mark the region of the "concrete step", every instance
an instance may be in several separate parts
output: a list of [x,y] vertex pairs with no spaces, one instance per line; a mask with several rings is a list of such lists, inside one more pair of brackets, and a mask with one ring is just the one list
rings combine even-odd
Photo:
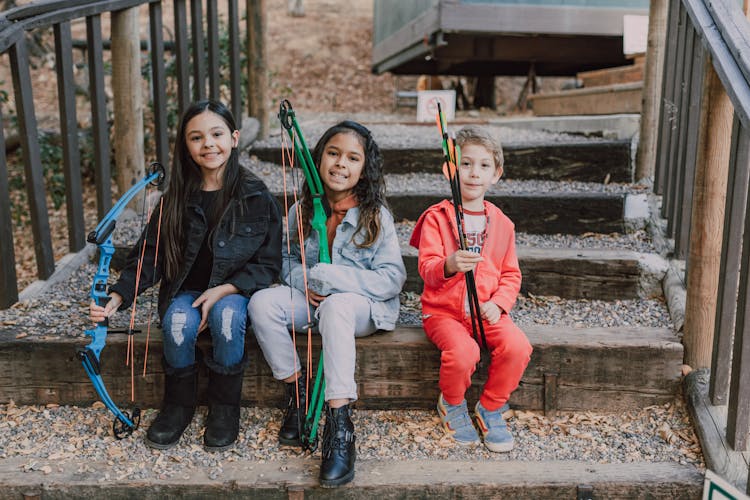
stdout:
[[[535,349],[520,386],[513,394],[510,404],[517,408],[546,411],[603,409],[615,411],[666,403],[673,399],[679,388],[683,348],[671,329],[636,327],[610,328],[583,328],[530,325],[523,327]],[[359,384],[360,408],[432,408],[438,393],[439,352],[426,338],[420,327],[400,327],[395,330],[357,340],[357,380]],[[98,399],[75,354],[76,348],[88,343],[88,339],[31,336],[18,339],[11,325],[0,332],[0,404],[12,400],[19,404],[90,404]],[[152,326],[146,377],[141,377],[145,334],[137,335],[135,380],[137,404],[146,408],[159,406],[162,393],[161,334]],[[248,334],[246,347],[251,362],[245,376],[243,399],[246,404],[257,406],[281,405],[282,385],[273,379],[253,336]],[[102,355],[102,371],[106,386],[114,400],[128,404],[131,388],[131,369],[125,366],[127,339],[126,335],[110,335]],[[486,376],[486,367],[481,367],[467,398],[476,399]],[[305,335],[298,335],[298,352],[304,356],[307,344]],[[314,358],[320,353],[320,337],[313,334],[312,341]],[[208,336],[202,335],[198,344],[205,350],[211,345]]]
[[217,479],[211,476],[211,467],[195,467],[189,476],[134,480],[104,480],[103,472],[112,468],[105,462],[86,463],[87,471],[81,472],[81,463],[56,464],[46,472],[39,470],[23,471],[28,462],[27,458],[19,457],[0,460],[0,484],[5,498],[107,498],[111,500],[138,497],[146,500],[166,498],[222,498],[227,500],[245,498],[282,499],[324,498],[351,499],[377,498],[384,499],[420,498],[480,499],[501,498],[607,498],[696,499],[701,497],[704,476],[693,466],[666,462],[639,462],[623,464],[606,464],[569,461],[507,461],[500,463],[492,461],[415,460],[402,461],[384,460],[357,460],[355,478],[349,485],[335,489],[322,489],[317,482],[319,463],[317,457],[297,458],[280,461],[252,460],[235,456],[222,463],[222,476]]
[[[631,139],[613,139],[593,141],[581,139],[547,143],[525,142],[503,144],[505,162],[504,179],[531,179],[565,181],[602,182],[607,178],[612,182],[633,182],[633,171],[631,161]],[[439,142],[416,146],[404,146],[380,144],[386,173],[391,174],[438,171],[443,161],[443,157]],[[282,159],[279,139],[275,144],[269,141],[254,144],[248,152],[260,160],[281,165]],[[312,148],[314,143],[309,142],[308,146]]]

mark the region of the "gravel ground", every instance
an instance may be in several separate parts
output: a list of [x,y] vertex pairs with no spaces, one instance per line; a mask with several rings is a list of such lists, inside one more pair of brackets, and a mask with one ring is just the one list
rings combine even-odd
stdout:
[[[601,183],[570,181],[522,180],[509,180],[503,179],[487,191],[491,195],[540,193],[577,193],[644,194],[649,189],[645,186],[635,184],[613,183],[605,184]],[[450,190],[447,182],[441,173],[432,174],[428,173],[408,173],[404,174],[385,174],[388,195],[413,193],[428,194],[444,194],[450,198]],[[260,161],[252,157],[242,156],[242,163],[247,166],[263,180],[272,192],[283,192],[284,180],[283,168],[273,163]],[[287,185],[292,186],[295,181],[291,171],[287,171]],[[294,174],[298,175],[297,185],[301,185],[303,177],[301,171],[295,170]]]
[[[351,119],[360,122],[369,128],[375,141],[382,147],[440,147],[440,135],[434,122],[420,124],[386,123],[391,117],[372,115],[318,115],[315,119],[307,120],[298,115],[298,121],[308,147],[312,149],[317,141],[329,127],[344,119]],[[486,129],[503,144],[520,144],[574,142],[600,142],[605,139],[593,137],[585,137],[579,134],[560,133],[484,123],[480,120],[469,120]],[[281,128],[277,121],[273,119],[268,138],[254,142],[253,146],[273,147],[280,144]],[[447,123],[449,132],[457,132],[466,122]]]
[[[594,463],[673,462],[693,465],[703,472],[705,468],[699,443],[693,431],[683,401],[676,400],[669,404],[619,414],[574,413],[548,418],[536,412],[511,411],[505,414],[517,443],[514,450],[506,454],[489,453],[483,446],[457,447],[441,430],[437,416],[431,411],[390,411],[356,410],[353,419],[356,427],[358,460],[379,459],[399,460],[410,459],[482,460],[505,461],[577,460]],[[106,462],[108,468],[96,470],[105,481],[181,478],[188,479],[195,468],[208,468],[211,479],[221,480],[224,464],[237,461],[278,462],[282,472],[284,458],[308,457],[312,465],[319,463],[320,451],[311,455],[296,448],[279,446],[276,437],[282,412],[276,409],[242,408],[241,431],[235,449],[217,453],[208,453],[201,447],[205,408],[200,408],[178,446],[166,451],[153,451],[143,443],[144,432],[157,413],[153,410],[145,410],[141,426],[132,437],[118,441],[111,436],[111,415],[100,403],[88,408],[65,406],[16,406],[12,404],[0,406],[0,459],[24,457],[23,472],[39,471],[48,474],[68,464],[76,464],[79,472],[94,472],[88,462]]]

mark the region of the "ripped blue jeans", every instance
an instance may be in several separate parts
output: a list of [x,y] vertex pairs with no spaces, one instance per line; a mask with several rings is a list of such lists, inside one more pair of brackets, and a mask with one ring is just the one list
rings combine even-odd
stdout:
[[[202,292],[180,292],[170,303],[162,321],[163,343],[164,353],[167,363],[174,368],[181,368],[194,364],[196,360],[195,349],[201,317],[201,309],[192,307],[192,303]],[[213,363],[226,367],[237,365],[243,359],[245,338],[248,298],[239,294],[233,294],[224,297],[215,303],[208,314],[208,327],[211,333],[213,352]]]

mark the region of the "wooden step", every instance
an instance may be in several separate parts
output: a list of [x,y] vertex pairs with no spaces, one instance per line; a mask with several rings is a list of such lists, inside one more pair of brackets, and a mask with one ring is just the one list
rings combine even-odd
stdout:
[[[631,140],[582,140],[545,144],[508,143],[503,145],[505,162],[504,178],[513,179],[530,179],[593,182],[602,182],[608,175],[611,182],[632,182],[633,176],[631,161]],[[389,174],[420,172],[436,172],[444,160],[438,143],[435,147],[397,147],[386,145],[380,145],[384,159],[385,171]],[[278,145],[270,146],[264,143],[253,145],[248,154],[256,156],[259,160],[281,164],[281,153]]]
[[[511,404],[518,408],[549,411],[602,409],[616,411],[667,403],[673,399],[679,388],[683,348],[673,331],[661,328],[582,328],[530,325],[523,327],[534,347],[532,359],[519,388],[513,393]],[[440,358],[439,352],[427,339],[420,327],[400,327],[395,331],[378,334],[357,340],[357,378],[361,408],[433,408],[438,392],[437,382]],[[90,404],[98,399],[75,353],[77,347],[89,343],[85,338],[29,337],[17,339],[13,327],[7,327],[0,334],[0,405],[12,400],[17,404]],[[245,376],[243,399],[246,404],[256,406],[281,405],[283,384],[273,379],[253,336],[248,334],[247,347],[250,364]],[[159,407],[164,376],[161,365],[162,347],[160,332],[152,327],[147,376],[141,377],[144,334],[137,336],[136,401],[142,408]],[[102,355],[102,371],[106,387],[114,400],[127,405],[130,396],[131,372],[124,364],[127,342],[126,335],[110,335]],[[487,373],[484,366],[475,377],[470,397],[475,400]],[[319,336],[313,335],[313,352],[316,357],[320,351]],[[198,344],[205,350],[210,344],[210,339],[204,334]],[[305,353],[305,338],[298,339],[299,353]],[[206,377],[202,375],[201,382],[204,389]]]
[[[619,193],[583,192],[551,192],[549,193],[510,193],[497,195],[491,194],[486,196],[487,200],[499,206],[503,211],[515,224],[516,231],[540,234],[581,234],[589,232],[606,234],[611,233],[623,233],[628,229],[624,216],[627,195]],[[428,207],[449,197],[449,193],[399,193],[399,186],[389,186],[388,195],[388,202],[395,220],[416,220]],[[284,199],[283,193],[277,193],[276,197],[283,205]]]
[[253,498],[276,499],[329,498],[346,499],[383,498],[479,499],[500,498],[647,498],[657,500],[690,499],[700,498],[704,477],[695,466],[667,462],[597,463],[558,460],[548,461],[418,460],[357,460],[355,480],[344,487],[333,490],[321,488],[318,482],[319,456],[302,456],[284,460],[255,460],[233,454],[230,459],[220,461],[220,478],[212,477],[213,466],[195,466],[186,477],[105,480],[103,472],[112,470],[111,462],[84,462],[85,470],[81,470],[82,463],[54,463],[49,472],[28,468],[29,458],[15,457],[0,460],[0,483],[6,498],[142,498],[147,500],[165,498]]
[[[625,250],[607,249],[541,249],[519,246],[517,252],[523,277],[522,290],[535,295],[551,295],[569,299],[587,299],[610,300],[656,297],[662,295],[661,281],[666,271],[667,263],[657,256]],[[415,251],[404,255],[404,260],[407,270],[407,281],[404,286],[405,291],[421,292],[423,284],[417,268],[417,257]]]
[[611,85],[615,84],[634,83],[642,82],[643,80],[645,63],[641,62],[630,65],[608,68],[577,73],[577,79],[581,81],[582,86],[586,88]]
[[624,113],[641,113],[641,106],[643,86],[642,82],[637,82],[576,89],[554,92],[529,95],[535,116],[584,115],[594,115]]

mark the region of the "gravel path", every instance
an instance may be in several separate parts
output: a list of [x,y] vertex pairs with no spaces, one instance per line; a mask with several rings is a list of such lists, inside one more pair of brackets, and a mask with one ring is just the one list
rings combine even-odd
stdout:
[[[575,460],[594,463],[667,462],[693,465],[702,472],[705,468],[699,443],[693,431],[683,401],[677,400],[669,404],[616,414],[574,413],[548,418],[536,412],[510,411],[506,416],[517,443],[513,451],[506,454],[489,453],[483,446],[457,447],[444,435],[434,411],[390,411],[356,410],[353,418],[356,427],[358,460],[379,459],[483,460],[508,461]],[[180,478],[188,479],[195,468],[209,469],[210,479],[221,480],[225,463],[238,461],[277,462],[283,472],[283,459],[306,456],[314,466],[320,462],[319,451],[311,455],[296,448],[279,446],[276,437],[282,412],[276,409],[242,408],[241,431],[235,449],[217,453],[207,453],[201,446],[205,408],[200,408],[178,446],[166,451],[151,450],[142,442],[146,429],[157,413],[146,409],[140,427],[132,437],[118,441],[111,436],[111,414],[100,403],[88,408],[65,406],[16,406],[12,404],[0,406],[0,460],[23,457],[22,472],[40,471],[47,474],[74,463],[80,472],[94,472],[88,462],[106,462],[107,467],[96,471],[104,481]]]

